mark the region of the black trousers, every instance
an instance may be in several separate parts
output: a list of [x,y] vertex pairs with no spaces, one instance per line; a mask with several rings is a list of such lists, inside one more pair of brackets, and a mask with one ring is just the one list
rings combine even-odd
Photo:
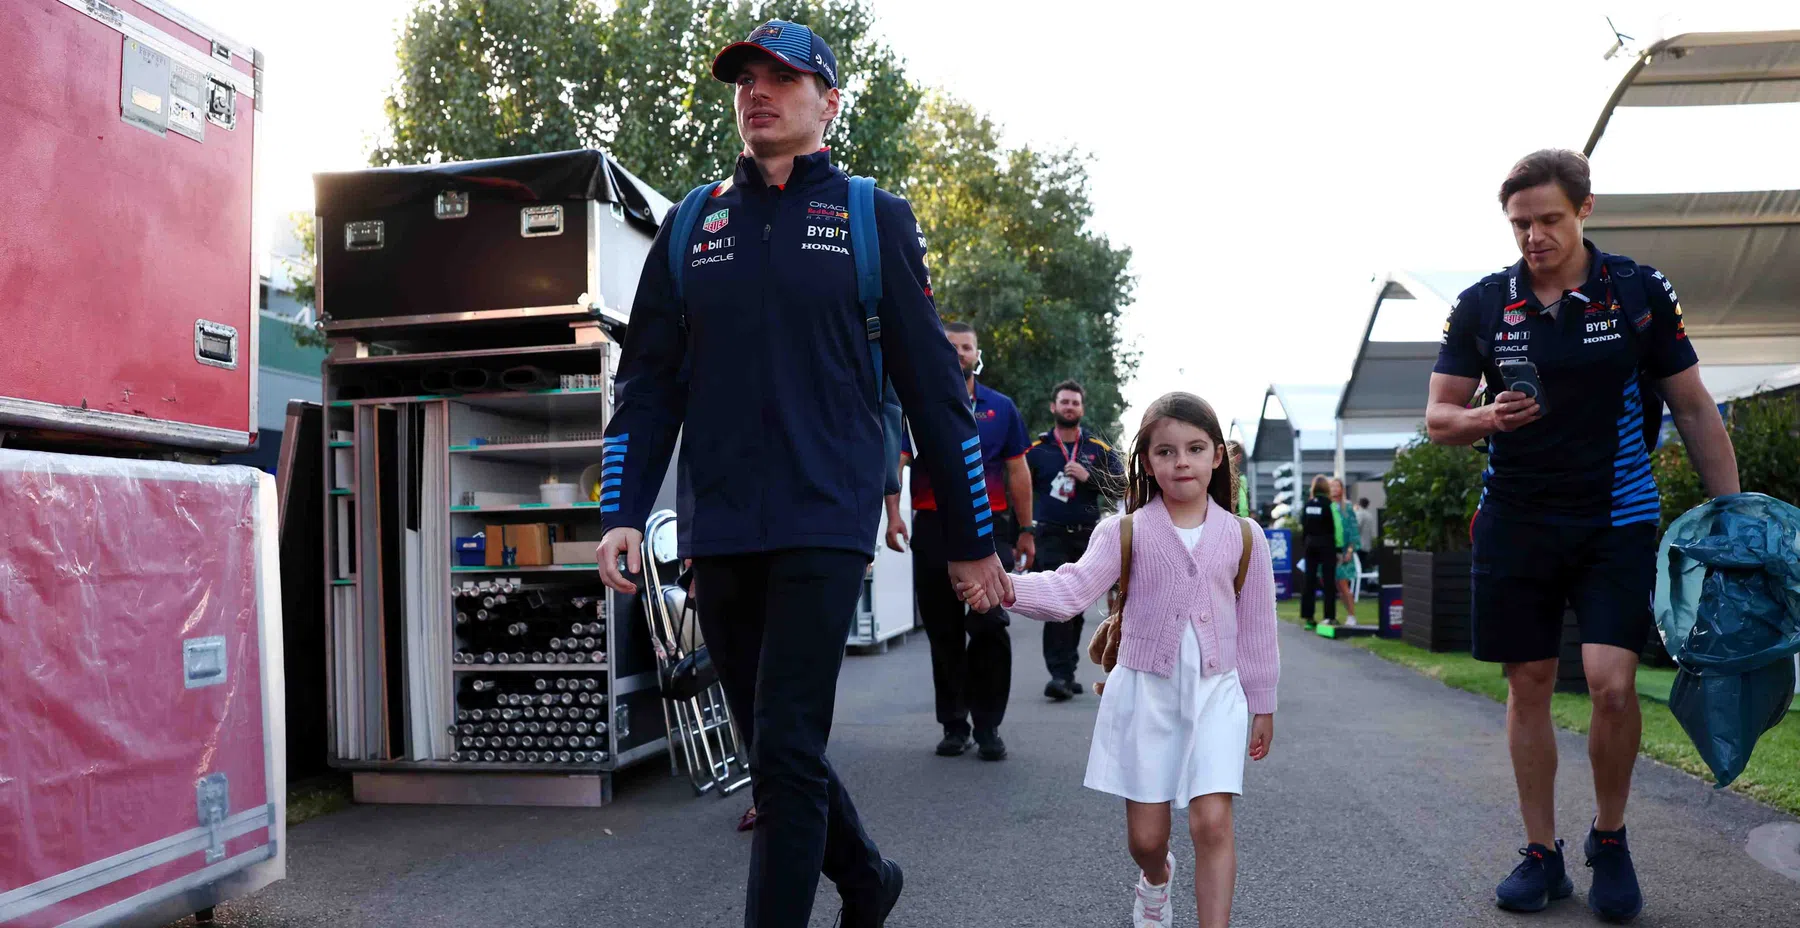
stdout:
[[[970,614],[953,589],[948,571],[941,517],[935,510],[917,510],[912,529],[915,599],[930,642],[937,719],[948,733],[967,735],[972,730],[996,730],[1004,718],[1011,682],[1012,651],[1006,610],[998,606],[986,613]],[[996,537],[997,554],[1010,571],[1013,563],[1012,545]]]
[[[1083,616],[1079,612],[1068,621],[1043,623],[1043,651],[1046,668],[1051,679],[1074,683],[1082,646]],[[1039,522],[1037,529],[1037,557],[1033,570],[1052,571],[1065,564],[1077,561],[1086,550],[1093,526],[1063,526]]]
[[1313,620],[1315,588],[1322,592],[1325,619],[1329,622],[1335,621],[1337,598],[1335,579],[1337,553],[1331,546],[1317,547],[1308,545],[1305,549],[1306,575],[1301,604],[1301,615],[1304,620]]
[[741,734],[748,744],[758,825],[753,833],[744,922],[747,928],[803,928],[808,924],[820,873],[832,880],[844,897],[874,892],[880,885],[879,853],[863,827],[852,801],[825,756],[845,643],[870,558],[858,552],[826,549],[798,549],[761,554],[695,559],[695,579],[701,628]]

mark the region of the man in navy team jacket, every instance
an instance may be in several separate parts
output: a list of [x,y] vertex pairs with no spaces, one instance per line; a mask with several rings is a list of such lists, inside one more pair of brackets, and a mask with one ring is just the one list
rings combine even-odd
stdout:
[[[856,282],[848,222],[848,177],[832,164],[821,140],[840,107],[835,56],[806,26],[776,20],[722,51],[712,65],[715,78],[735,84],[735,112],[745,151],[692,230],[663,226],[642,273],[616,379],[616,409],[608,427],[598,564],[606,585],[625,594],[637,591],[617,562],[638,571],[643,528],[680,431],[679,548],[695,563],[696,589],[705,591],[700,621],[734,715],[750,746],[758,826],[754,832],[745,925],[796,928],[807,924],[821,871],[838,886],[845,926],[880,926],[900,894],[901,869],[881,858],[824,754],[845,641],[878,531],[885,470],[878,389]],[[1010,586],[994,550],[991,513],[973,506],[982,486],[966,477],[965,459],[981,451],[953,355],[932,302],[921,233],[906,201],[879,190],[874,198],[884,290],[879,314],[885,369],[908,415],[922,461],[937,482],[954,576],[998,589]],[[685,301],[675,299],[667,265],[671,246],[682,252]]]

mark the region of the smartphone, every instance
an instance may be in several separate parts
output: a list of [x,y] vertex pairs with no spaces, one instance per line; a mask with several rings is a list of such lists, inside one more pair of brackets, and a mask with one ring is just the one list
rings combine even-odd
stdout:
[[1541,414],[1547,414],[1547,404],[1543,394],[1537,368],[1532,361],[1522,358],[1507,358],[1498,362],[1498,368],[1507,391],[1518,392],[1537,401]]

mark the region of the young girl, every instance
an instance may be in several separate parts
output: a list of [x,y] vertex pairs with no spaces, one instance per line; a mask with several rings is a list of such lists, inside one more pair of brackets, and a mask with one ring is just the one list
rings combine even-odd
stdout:
[[[1084,785],[1125,798],[1129,851],[1141,870],[1133,906],[1134,928],[1169,926],[1169,893],[1175,861],[1169,850],[1170,805],[1186,809],[1195,852],[1195,900],[1202,928],[1228,925],[1235,874],[1232,797],[1242,793],[1245,751],[1253,761],[1266,757],[1272,737],[1279,665],[1272,566],[1265,536],[1253,529],[1250,559],[1241,595],[1233,590],[1244,548],[1240,524],[1232,514],[1233,476],[1218,418],[1208,403],[1189,393],[1170,393],[1152,403],[1143,418],[1130,459],[1126,504],[1133,517],[1132,565],[1117,666],[1106,679]],[[1057,620],[1079,613],[1113,586],[1121,569],[1119,517],[1100,523],[1083,558],[1054,572],[1013,576],[1014,610],[1035,618]],[[959,587],[967,599],[986,605],[989,593],[974,585]]]

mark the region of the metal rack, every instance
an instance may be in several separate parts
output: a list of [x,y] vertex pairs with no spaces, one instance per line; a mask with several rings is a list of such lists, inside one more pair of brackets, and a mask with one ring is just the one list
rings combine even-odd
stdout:
[[[617,344],[597,322],[547,329],[549,343],[439,351],[427,335],[376,344],[363,333],[332,339],[323,375],[326,404],[325,442],[328,684],[332,766],[352,771],[357,801],[594,805],[610,802],[612,774],[669,749],[653,664],[636,600],[604,590],[593,563],[517,566],[457,565],[450,544],[492,525],[550,522],[568,526],[582,543],[599,542],[599,505],[593,502],[470,504],[464,494],[477,491],[535,497],[547,473],[573,484],[587,465],[599,462]],[[604,627],[604,659],[569,662],[457,663],[468,629],[456,626],[456,588],[495,580],[539,593],[538,602],[591,599],[598,605],[593,620]],[[510,694],[553,679],[597,680],[605,715],[580,722],[603,746],[591,751],[537,750],[537,740],[568,743],[563,735],[477,734],[483,726],[457,717],[492,703],[494,685]],[[533,365],[557,376],[580,375],[602,387],[454,394],[418,390],[431,372],[462,367],[497,369]],[[500,751],[465,749],[471,739],[491,737],[500,744],[517,738],[533,748],[505,751],[522,759],[499,763]],[[486,694],[470,689],[475,680],[495,681]]]

